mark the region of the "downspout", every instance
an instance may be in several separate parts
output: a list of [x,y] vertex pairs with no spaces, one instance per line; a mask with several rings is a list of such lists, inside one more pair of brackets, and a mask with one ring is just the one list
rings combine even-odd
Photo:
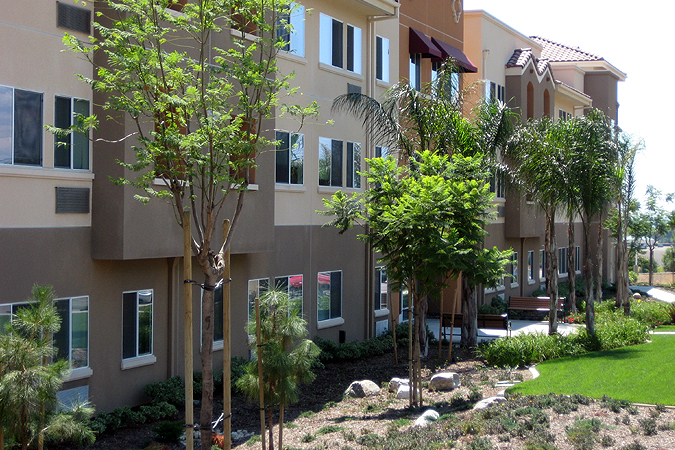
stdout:
[[[521,266],[519,269],[519,276],[520,280],[519,285],[519,289],[520,291],[519,296],[522,297],[524,296],[524,285],[526,280],[525,276],[525,272]],[[520,239],[521,241],[520,255],[521,261],[525,261],[524,256],[525,256],[524,251],[524,244],[526,237],[525,239],[524,237]]]
[[[366,40],[367,44],[367,54],[365,95],[373,97],[375,93],[376,82],[375,75],[376,71],[375,66],[376,62],[375,59],[376,37],[375,22],[399,17],[399,11],[400,5],[396,5],[395,11],[395,15],[369,16],[367,18],[368,23]],[[365,249],[365,277],[366,281],[365,286],[365,297],[366,301],[365,316],[365,334],[364,339],[374,337],[376,328],[374,310],[374,300],[372,297],[374,293],[374,277],[375,261],[374,252],[370,244],[366,244]],[[365,145],[364,157],[370,159],[375,156],[374,145],[372,138],[372,134],[369,129]],[[388,307],[391,312],[392,302],[391,296],[388,292]],[[365,234],[369,234],[370,228],[366,223],[365,228]],[[369,188],[366,184],[365,189]]]

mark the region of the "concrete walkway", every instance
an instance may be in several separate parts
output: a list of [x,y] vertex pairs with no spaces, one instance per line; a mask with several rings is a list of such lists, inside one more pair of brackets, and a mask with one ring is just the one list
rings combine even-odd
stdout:
[[631,291],[635,292],[639,292],[655,299],[659,301],[675,304],[675,294],[669,291],[655,287],[651,286],[630,286]]
[[[537,332],[541,333],[548,334],[548,321],[539,321],[511,320],[511,337],[523,333],[533,333]],[[493,340],[497,338],[507,336],[508,332],[506,330],[490,329],[483,329],[479,328],[478,333],[478,342],[489,341]],[[427,318],[427,325],[436,338],[438,338],[440,324],[439,319]],[[579,325],[574,324],[558,323],[558,333],[566,335],[574,331]],[[453,343],[460,343],[461,329],[455,328],[453,335]]]

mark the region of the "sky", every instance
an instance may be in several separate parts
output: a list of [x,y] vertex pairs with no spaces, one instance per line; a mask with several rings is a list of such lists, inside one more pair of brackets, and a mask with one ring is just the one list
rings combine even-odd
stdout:
[[[664,193],[675,192],[675,139],[669,138],[675,126],[669,112],[675,103],[675,87],[661,77],[675,67],[675,60],[670,56],[675,40],[675,24],[671,21],[675,14],[675,2],[666,1],[593,0],[560,2],[536,0],[464,0],[464,10],[483,10],[527,36],[540,36],[600,56],[627,75],[626,81],[618,83],[618,125],[636,142],[643,141],[644,149],[636,158],[636,198],[642,202],[647,185],[652,185]],[[671,203],[666,209],[675,209]]]

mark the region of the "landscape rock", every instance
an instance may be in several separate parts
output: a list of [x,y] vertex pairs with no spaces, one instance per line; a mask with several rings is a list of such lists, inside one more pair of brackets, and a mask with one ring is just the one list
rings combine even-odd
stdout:
[[411,393],[410,386],[407,384],[401,384],[398,389],[396,394],[396,398],[399,399],[409,399],[410,397],[410,391]]
[[374,382],[370,380],[353,381],[343,395],[358,398],[363,398],[369,396],[373,396],[379,394],[380,390],[379,386]]
[[442,372],[433,375],[430,381],[429,386],[429,390],[445,391],[452,390],[460,386],[460,378],[458,374],[453,372]]
[[436,421],[440,418],[440,414],[436,411],[432,409],[428,409],[416,420],[414,426],[419,427],[423,427],[428,425]]
[[406,378],[399,378],[395,377],[390,380],[388,387],[389,392],[398,392],[399,387],[402,385],[409,385],[409,380]]
[[485,409],[497,403],[505,402],[507,400],[503,397],[501,396],[497,396],[495,397],[491,397],[480,400],[479,402],[475,404],[473,409],[476,410],[480,410]]
[[633,294],[633,299],[637,300],[640,299],[641,299],[641,294],[637,292]]

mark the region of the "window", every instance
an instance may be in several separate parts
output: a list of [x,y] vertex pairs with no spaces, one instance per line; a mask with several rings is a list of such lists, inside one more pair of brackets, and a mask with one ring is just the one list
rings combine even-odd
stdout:
[[559,109],[559,120],[564,121],[568,121],[572,119],[572,114],[568,112],[561,109]]
[[248,321],[250,322],[256,316],[255,311],[255,302],[256,298],[260,298],[263,294],[269,290],[269,281],[268,277],[263,279],[254,279],[248,281]]
[[361,188],[361,177],[358,172],[361,170],[361,144],[357,143],[347,142],[346,175],[346,187],[351,188]]
[[528,266],[527,268],[528,274],[528,282],[533,282],[535,277],[534,268],[534,251],[528,251],[528,258],[527,262]]
[[375,157],[380,158],[386,158],[389,154],[389,147],[377,146],[375,148]]
[[4,86],[0,86],[0,164],[7,164],[40,166],[42,162],[43,128],[43,94]]
[[296,133],[291,133],[283,131],[276,131],[276,138],[277,142],[276,149],[276,183],[289,184],[295,184],[299,185],[303,184],[304,137],[304,135]]
[[421,54],[411,54],[410,57],[409,78],[410,86],[417,91],[421,91]]
[[320,62],[340,68],[345,68],[350,71],[359,74],[361,73],[361,43],[362,33],[360,28],[347,24],[345,34],[345,27],[344,23],[325,14],[320,13]]
[[317,281],[318,285],[317,294],[318,314],[317,318],[319,322],[331,319],[336,319],[341,317],[342,301],[342,271],[332,271],[330,272],[319,272]]
[[505,101],[505,87],[496,83],[486,80],[486,88],[485,97],[487,101],[496,100],[503,102]]
[[389,307],[388,298],[388,279],[385,267],[378,267],[375,269],[374,292],[374,309],[377,310],[387,309]]
[[580,272],[580,247],[578,246],[575,247],[574,266],[575,272]]
[[389,83],[389,39],[380,36],[376,36],[376,79],[385,82]]
[[[89,141],[88,136],[78,133],[73,133],[65,137],[59,137],[55,136],[54,159],[54,166],[58,168],[77,169],[89,169]],[[78,118],[85,118],[89,116],[89,102],[88,100],[57,96],[55,99],[55,126],[59,128],[66,129],[78,122]]]
[[514,252],[511,254],[510,261],[510,271],[509,271],[511,279],[511,285],[518,284],[518,252]]
[[289,13],[282,15],[279,19],[279,27],[277,30],[277,35],[285,44],[281,49],[301,57],[305,56],[305,7],[296,3],[291,3],[289,7]]
[[[223,291],[223,280],[221,280],[215,285],[214,298],[214,307],[213,324],[214,334],[213,338],[214,342],[221,342],[224,340],[223,321],[224,306]],[[202,288],[202,297],[204,292]]]
[[[88,375],[92,374],[90,370],[79,371],[75,369],[86,369],[89,365],[89,350],[88,327],[89,323],[88,306],[89,300],[87,296],[54,300],[54,305],[61,321],[60,330],[53,335],[53,344],[56,349],[56,359],[68,361],[69,365],[77,379],[77,371]],[[27,307],[29,303],[17,303],[0,305],[0,334],[5,330],[7,325],[11,323],[13,317],[19,309]]]
[[566,275],[568,271],[567,268],[567,249],[566,247],[562,247],[558,249],[558,274],[561,275]]
[[298,316],[302,316],[303,312],[303,275],[298,275],[275,277],[275,288],[287,293],[289,298],[289,312],[297,313]]
[[400,293],[399,309],[400,309],[399,319],[398,322],[400,323],[404,323],[409,321],[411,303],[410,300],[410,296],[407,287],[403,287]]
[[539,275],[541,280],[542,280],[546,278],[546,271],[545,266],[546,268],[545,257],[545,250],[540,248],[539,253]]
[[329,186],[342,187],[342,172],[343,150],[343,141],[319,137],[319,186]]
[[143,290],[123,293],[123,332],[122,353],[123,359],[135,358],[153,354],[153,290]]
[[504,174],[501,170],[497,170],[495,174],[492,174],[489,179],[490,185],[490,192],[495,193],[495,198],[499,198],[503,199],[505,196],[505,187]]

